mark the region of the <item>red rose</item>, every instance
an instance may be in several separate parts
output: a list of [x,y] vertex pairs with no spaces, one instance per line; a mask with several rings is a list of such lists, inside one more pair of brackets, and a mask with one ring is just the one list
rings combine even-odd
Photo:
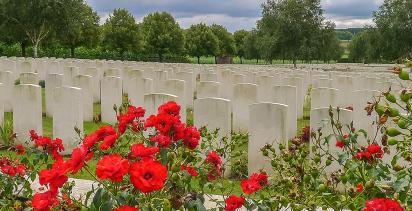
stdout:
[[120,182],[123,180],[123,176],[128,173],[129,169],[129,162],[127,159],[123,159],[120,155],[112,154],[113,155],[108,155],[104,156],[101,160],[98,161],[96,169],[96,176],[103,180],[108,179],[110,179],[115,182]]
[[140,118],[144,117],[145,111],[146,110],[141,107],[129,106],[128,109],[128,113],[130,114],[134,114],[132,115],[136,118]]
[[42,193],[38,193],[34,194],[31,203],[32,201],[32,206],[33,210],[38,211],[48,211],[55,206],[56,206],[60,203],[59,202],[57,199],[57,193],[54,193],[50,191],[49,191]]
[[222,163],[222,161],[220,157],[217,153],[216,151],[213,151],[209,152],[206,158],[206,163],[212,164],[216,166],[220,166]]
[[87,149],[89,149],[93,147],[98,141],[99,143],[99,138],[97,134],[95,133],[91,133],[93,134],[90,134],[84,138],[83,142],[83,146]]
[[138,211],[138,208],[133,207],[129,206],[122,206],[116,209],[111,210],[113,211]]
[[382,158],[384,152],[383,151],[379,145],[377,144],[371,144],[371,145],[367,147],[366,152],[367,152],[373,155],[375,154],[377,158]]
[[181,165],[181,171],[186,171],[192,176],[197,177],[199,175],[198,171],[194,168],[188,165]]
[[70,158],[67,162],[71,169],[72,173],[72,174],[76,174],[77,172],[83,168],[84,164],[92,158],[94,153],[92,152],[88,152],[88,151],[83,145],[82,147],[76,148],[72,151],[71,160]]
[[234,195],[231,195],[225,200],[226,204],[225,211],[235,211],[237,209],[241,208],[245,202],[245,199],[242,197],[238,197]]
[[130,168],[130,178],[132,183],[134,187],[144,193],[148,193],[154,191],[162,189],[164,185],[167,178],[168,172],[167,167],[162,165],[159,161],[154,161],[151,159],[144,159],[140,161],[133,163]]
[[103,143],[101,144],[99,148],[102,150],[106,150],[113,146],[116,141],[118,137],[118,135],[116,134],[112,134],[114,135],[110,135],[106,136],[103,140]]
[[361,211],[402,211],[404,210],[397,201],[391,199],[381,198],[375,198],[369,201],[366,201],[366,207]]
[[1,172],[8,175],[13,177],[14,176],[16,175],[16,172],[14,167],[10,165],[3,165],[5,166],[1,166],[0,171],[1,169]]
[[356,187],[356,191],[359,193],[363,192],[364,187],[363,186],[362,184],[358,184]]
[[263,172],[264,173],[253,173],[250,177],[251,180],[255,180],[258,181],[261,186],[264,186],[268,184],[268,176],[267,174]]
[[335,146],[339,148],[343,148],[346,144],[345,142],[338,140],[336,140],[336,142]]
[[129,147],[131,148],[131,152],[130,152],[128,157],[131,159],[142,158],[154,158],[155,155],[160,151],[158,147],[147,147],[142,144],[136,144]]
[[23,155],[27,152],[26,151],[23,145],[21,144],[19,144],[15,146],[16,154],[19,155]]
[[39,138],[39,137],[35,130],[30,130],[29,132],[31,140],[35,140]]
[[25,175],[27,170],[25,165],[23,164],[19,164],[15,169],[16,174],[20,174],[18,175],[23,176]]
[[178,117],[180,118],[179,114],[180,112],[181,107],[177,103],[173,101],[170,101],[166,103],[160,106],[159,105],[158,112],[160,114],[166,114]]
[[70,172],[70,167],[69,169],[68,164],[63,162],[64,161],[57,161],[53,164],[51,169],[45,169],[40,171],[39,176],[39,182],[42,186],[43,185],[49,184],[50,190],[57,193],[58,188],[61,188],[68,179],[66,175],[69,170]]
[[183,143],[189,148],[193,150],[194,149],[198,146],[200,138],[200,134],[196,127],[190,126],[186,128],[185,128],[184,132]]
[[252,194],[261,189],[262,187],[259,182],[258,180],[251,179],[241,180],[241,187],[244,193],[247,194]]
[[151,142],[155,142],[158,143],[158,146],[161,147],[165,148],[170,147],[170,146],[172,142],[169,136],[161,135],[163,134],[158,134],[158,135],[151,137],[150,140]]

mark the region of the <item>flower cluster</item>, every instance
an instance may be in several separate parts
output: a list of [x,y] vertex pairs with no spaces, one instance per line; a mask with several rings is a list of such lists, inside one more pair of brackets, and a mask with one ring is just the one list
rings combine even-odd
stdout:
[[380,146],[379,145],[375,143],[370,145],[365,149],[363,149],[356,154],[356,159],[361,160],[365,160],[369,162],[370,162],[374,161],[372,160],[378,158],[382,158],[384,153]]
[[214,180],[222,176],[222,171],[221,169],[222,161],[220,157],[217,153],[216,151],[212,151],[208,153],[205,161],[206,165],[206,167],[208,170],[208,179],[210,180]]
[[[185,149],[192,150],[196,148],[200,139],[200,134],[195,127],[187,126],[180,121],[180,106],[173,102],[169,102],[159,107],[157,115],[152,115],[144,122],[144,109],[129,106],[127,111],[118,115],[118,121],[117,128],[110,126],[104,126],[84,138],[81,145],[73,150],[70,158],[65,161],[59,153],[63,148],[60,139],[52,140],[46,137],[39,136],[33,131],[30,132],[32,139],[37,147],[41,146],[47,152],[52,154],[54,158],[58,156],[51,168],[41,170],[39,174],[40,184],[48,187],[47,192],[35,194],[32,200],[32,205],[35,210],[48,210],[57,204],[59,191],[68,180],[68,174],[75,174],[87,166],[87,162],[91,160],[98,150],[103,156],[98,160],[95,173],[97,178],[102,181],[107,180],[111,182],[120,184],[126,188],[130,182],[134,189],[133,192],[149,193],[163,189],[168,178],[168,164],[158,160],[161,149],[166,150],[174,144],[177,148],[181,142]],[[112,148],[114,149],[121,138],[128,128],[134,133],[140,133],[143,135],[143,125],[145,129],[154,128],[154,135],[150,136],[147,142],[140,140],[130,140],[138,142],[131,145],[129,150],[125,155],[121,152],[117,153],[110,153]],[[188,163],[183,163],[180,167],[194,177],[200,174]],[[214,159],[212,163],[220,169],[221,161],[218,156],[212,158],[210,157],[208,162]],[[127,206],[121,206],[116,210],[138,210],[138,208]],[[85,169],[90,172],[88,168]]]
[[376,198],[366,202],[366,207],[361,211],[403,211],[402,207],[401,207],[397,201],[391,199],[381,198]]
[[241,181],[241,187],[244,193],[249,195],[254,193],[259,190],[268,185],[268,177],[266,173],[253,173],[249,178]]
[[10,159],[6,158],[0,158],[0,172],[8,175],[13,177],[17,175],[23,177],[26,173],[27,170],[24,164],[22,164],[19,162],[17,160],[12,162]]
[[34,146],[37,147],[41,148],[46,151],[52,156],[54,160],[59,161],[60,161],[64,158],[60,155],[60,152],[64,151],[63,141],[61,139],[57,138],[53,140],[51,138],[47,137],[39,136],[36,131],[32,130],[29,131],[31,140],[32,141],[34,142]]

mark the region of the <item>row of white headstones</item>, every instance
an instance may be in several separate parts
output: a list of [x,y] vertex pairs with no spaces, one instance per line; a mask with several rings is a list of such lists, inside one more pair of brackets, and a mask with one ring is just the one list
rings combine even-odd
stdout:
[[[308,66],[304,69],[293,69],[283,66],[248,66],[202,65],[143,63],[132,62],[46,59],[0,58],[0,124],[3,120],[4,111],[13,112],[13,127],[18,136],[17,143],[23,143],[28,140],[28,131],[33,129],[42,134],[42,103],[41,88],[38,84],[40,80],[45,80],[46,115],[53,118],[53,136],[63,139],[67,154],[78,145],[80,139],[74,130],[75,127],[83,131],[83,122],[93,120],[93,103],[101,102],[101,117],[103,122],[114,124],[116,120],[113,105],[121,106],[123,94],[127,94],[132,105],[145,107],[147,116],[156,113],[158,106],[169,101],[175,101],[182,106],[182,121],[186,121],[186,109],[193,109],[193,118],[195,127],[207,126],[211,130],[219,127],[220,137],[230,137],[231,132],[249,132],[248,160],[249,172],[254,172],[262,168],[269,169],[269,164],[261,154],[260,149],[266,144],[278,144],[296,136],[298,119],[303,117],[305,100],[311,100],[310,127],[315,130],[322,125],[326,126],[322,134],[332,133],[325,120],[329,119],[328,112],[329,106],[352,107],[353,111],[343,109],[340,118],[345,125],[353,121],[356,128],[363,128],[370,134],[375,132],[371,124],[375,117],[367,117],[364,108],[367,102],[391,86],[400,89],[386,67],[378,67],[382,71],[376,72],[377,67],[370,67],[359,65],[351,65],[359,71],[325,71],[318,68],[332,68],[326,65]],[[336,148],[331,143],[330,150],[335,152]],[[21,81],[19,85],[14,85],[17,78]]]

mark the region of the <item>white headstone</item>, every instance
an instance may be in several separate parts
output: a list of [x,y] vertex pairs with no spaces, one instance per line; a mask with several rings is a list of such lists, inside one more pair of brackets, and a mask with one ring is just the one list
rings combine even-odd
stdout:
[[37,85],[27,84],[22,84],[14,86],[14,92],[15,102],[13,110],[13,130],[17,135],[17,139],[16,143],[23,144],[29,141],[29,130],[35,130],[40,136],[43,132],[42,123],[42,106],[41,87]]
[[121,106],[122,102],[122,82],[121,78],[117,77],[110,76],[108,77],[104,77],[101,81],[101,114],[102,122],[113,124],[117,122],[116,112],[113,109],[115,105],[118,109]]
[[297,88],[294,86],[275,86],[271,89],[273,90],[272,97],[272,102],[280,104],[287,105],[288,112],[287,113],[288,124],[287,129],[288,130],[287,134],[287,138],[290,139],[295,137],[297,132]]
[[153,81],[152,79],[144,78],[140,78],[136,77],[129,81],[129,90],[128,97],[132,105],[137,106],[143,106],[144,104],[144,95],[149,94],[153,92]]
[[248,171],[250,175],[262,169],[268,172],[273,171],[270,161],[263,156],[261,149],[267,144],[273,144],[277,149],[279,144],[284,144],[286,147],[287,141],[287,127],[288,123],[287,112],[288,112],[287,105],[270,103],[257,103],[249,106],[249,134],[250,132],[248,147]]
[[73,78],[73,83],[74,87],[77,87],[81,89],[81,100],[83,117],[83,121],[93,121],[93,83],[92,76],[84,75],[78,75]]
[[249,112],[248,110],[250,105],[257,102],[257,84],[242,83],[234,85],[233,92],[233,130],[236,132],[247,132],[249,123]]
[[177,79],[185,81],[185,85],[186,89],[185,88],[186,94],[185,92],[186,100],[186,104],[187,108],[193,108],[193,103],[195,87],[195,80],[193,72],[178,72],[173,76]]
[[61,74],[54,73],[50,73],[46,75],[45,86],[45,100],[46,112],[46,116],[52,117],[53,115],[54,102],[53,101],[53,93],[55,89],[55,88],[63,86],[63,75]]
[[176,103],[178,103],[181,107],[181,120],[182,122],[186,122],[186,105],[185,98],[186,100],[185,93],[186,93],[185,89],[185,81],[173,79],[169,80],[158,81],[158,87],[157,92],[160,93],[164,93],[173,95],[177,96]]
[[303,111],[304,101],[306,93],[306,89],[305,91],[304,88],[303,79],[299,77],[287,77],[283,79],[283,85],[295,86],[297,90],[297,117],[299,118],[303,118]]
[[220,84],[219,82],[209,81],[201,81],[197,83],[197,90],[196,95],[197,93],[197,98],[209,98],[207,97],[219,98],[220,96]]
[[322,87],[318,87],[320,88],[313,88],[311,91],[311,109],[327,107],[331,106],[333,107],[337,107],[338,105],[338,91],[337,89]]
[[55,104],[55,108],[53,110],[53,138],[60,138],[63,142],[64,147],[65,149],[64,154],[69,154],[72,150],[78,146],[80,142],[80,136],[76,133],[75,128],[79,129],[81,133],[83,130],[83,118],[81,97],[82,93],[80,88],[74,87],[59,87],[54,90],[53,96]]
[[20,84],[29,84],[38,85],[39,83],[39,78],[37,77],[39,77],[37,73],[30,72],[26,72],[24,73],[20,73]]
[[14,81],[13,79],[12,72],[8,71],[0,71],[0,82],[3,86],[4,93],[0,96],[0,101],[4,102],[3,103],[5,113],[6,112],[11,112],[13,108],[13,98],[14,100],[13,91]]

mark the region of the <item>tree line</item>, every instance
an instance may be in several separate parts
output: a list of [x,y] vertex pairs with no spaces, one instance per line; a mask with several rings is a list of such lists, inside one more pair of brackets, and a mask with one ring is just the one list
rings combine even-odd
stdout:
[[349,60],[352,62],[361,62],[368,63],[372,62],[387,63],[398,63],[407,58],[411,58],[412,50],[412,1],[408,0],[385,0],[378,10],[373,13],[374,26],[366,26],[363,31],[354,36],[349,46]]
[[156,12],[148,15],[138,24],[132,14],[126,9],[115,9],[110,15],[104,24],[100,25],[100,19],[97,13],[83,0],[0,0],[0,42],[6,45],[19,43],[21,56],[28,56],[27,49],[30,48],[33,57],[39,57],[39,49],[45,51],[58,48],[70,49],[70,57],[75,57],[78,52],[86,50],[106,55],[116,54],[120,59],[138,58],[139,56],[150,55],[156,57],[160,62],[171,55],[177,57],[194,56],[200,64],[200,57],[231,57],[236,56],[242,59],[253,59],[258,61],[262,59],[269,63],[276,59],[293,61],[294,65],[299,60],[310,62],[314,60],[321,60],[326,62],[339,59],[343,51],[339,44],[339,40],[336,34],[334,23],[325,20],[319,0],[267,0],[262,6],[262,17],[257,23],[256,28],[250,31],[242,30],[231,33],[223,26],[217,24],[207,25],[203,23],[195,24],[186,29],[182,29],[171,14],[164,12]]

